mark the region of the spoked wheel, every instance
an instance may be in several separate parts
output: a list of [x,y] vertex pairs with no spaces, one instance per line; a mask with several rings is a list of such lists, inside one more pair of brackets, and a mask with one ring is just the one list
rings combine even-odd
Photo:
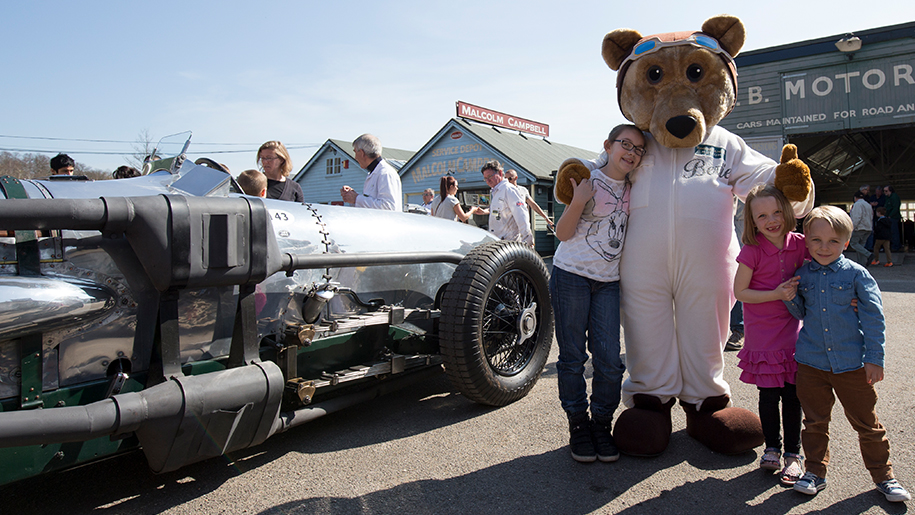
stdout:
[[474,248],[457,267],[445,292],[441,305],[440,344],[446,370],[451,381],[465,396],[478,403],[501,406],[522,398],[529,392],[541,374],[547,358],[552,340],[553,318],[549,299],[547,270],[539,256],[530,248],[518,242],[494,242]]

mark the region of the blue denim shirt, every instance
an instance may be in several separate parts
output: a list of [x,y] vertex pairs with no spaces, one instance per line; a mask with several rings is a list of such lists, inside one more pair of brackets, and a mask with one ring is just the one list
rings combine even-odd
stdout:
[[[825,266],[811,260],[796,271],[800,279],[796,298],[784,303],[794,317],[804,321],[796,346],[795,357],[797,362],[821,370],[841,373],[859,369],[867,362],[884,367],[885,323],[880,291],[875,280],[864,267],[841,256],[837,260]],[[857,314],[851,304],[852,298],[858,298]]]

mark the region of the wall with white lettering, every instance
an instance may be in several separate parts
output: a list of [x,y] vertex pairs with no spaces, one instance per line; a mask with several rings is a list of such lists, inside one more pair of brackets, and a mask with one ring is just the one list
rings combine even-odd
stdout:
[[915,123],[915,40],[908,38],[864,46],[849,59],[849,55],[838,51],[806,57],[739,67],[738,105],[720,125],[742,136],[784,135],[909,124]]
[[509,161],[502,155],[456,123],[451,122],[427,148],[423,150],[421,156],[409,164],[409,168],[402,173],[403,190],[410,202],[414,202],[425,188],[431,188],[438,193],[441,177],[449,173],[457,179],[460,191],[477,190],[488,192],[488,188],[480,171],[486,162],[493,159],[499,160],[505,170],[512,168],[521,169],[518,165]]

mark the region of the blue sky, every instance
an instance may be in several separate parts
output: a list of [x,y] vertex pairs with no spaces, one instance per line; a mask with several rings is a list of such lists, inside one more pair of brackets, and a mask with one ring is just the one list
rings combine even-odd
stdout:
[[[204,2],[167,0],[154,2],[67,1],[5,2],[0,7],[0,70],[0,149],[70,153],[78,162],[109,171],[124,163],[141,133],[157,138],[189,129],[194,133],[191,149],[228,165],[235,174],[255,166],[255,151],[261,142],[277,138],[288,145],[297,171],[327,138],[350,140],[367,131],[376,134],[386,146],[416,151],[455,114],[454,102],[460,100],[550,125],[550,140],[597,150],[607,129],[624,121],[615,102],[614,75],[599,57],[602,36],[615,28],[633,28],[645,34],[698,29],[706,18],[725,12],[741,17],[747,28],[745,51],[915,21],[915,1],[891,0],[870,5],[855,1],[686,2],[682,1],[631,2],[481,1],[344,1]],[[72,140],[112,140],[98,143]]]

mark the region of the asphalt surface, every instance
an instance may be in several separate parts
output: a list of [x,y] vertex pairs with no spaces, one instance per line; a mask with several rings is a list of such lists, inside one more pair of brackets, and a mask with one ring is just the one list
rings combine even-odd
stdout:
[[[655,514],[702,513],[905,513],[913,503],[890,503],[874,489],[857,449],[856,438],[837,403],[832,426],[832,458],[827,488],[812,498],[780,486],[776,477],[759,471],[757,461],[760,451],[734,456],[716,455],[686,435],[683,411],[675,406],[671,443],[664,455],[654,458],[623,457],[616,463],[578,464],[568,456],[566,420],[558,404],[554,346],[547,368],[529,396],[509,406],[496,409],[473,404],[451,389],[444,375],[277,435],[258,447],[160,475],[151,474],[140,451],[71,470],[0,487],[0,513],[197,514],[201,513],[286,514],[334,513],[345,514],[608,513]],[[888,430],[897,477],[907,488],[915,490],[915,438],[913,434],[915,375],[911,372],[915,355],[915,253],[899,267],[871,269],[883,292],[888,328],[886,378],[879,386],[878,415]],[[726,376],[731,385],[735,404],[755,411],[756,389],[737,380],[736,353],[728,352]]]

